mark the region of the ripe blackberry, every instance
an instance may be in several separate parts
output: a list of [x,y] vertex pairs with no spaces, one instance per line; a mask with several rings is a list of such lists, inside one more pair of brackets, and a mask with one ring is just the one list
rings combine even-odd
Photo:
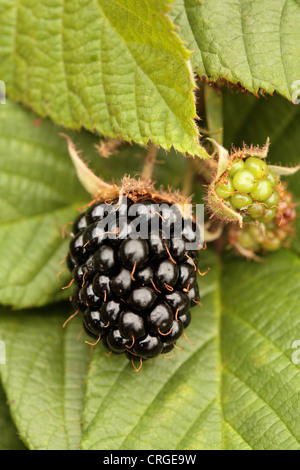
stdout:
[[[142,199],[139,194],[126,194],[107,202],[96,201],[84,212],[79,215],[73,226],[67,265],[73,276],[76,287],[72,296],[73,307],[82,314],[84,330],[94,339],[94,345],[101,339],[106,347],[112,352],[118,354],[124,353],[131,360],[146,360],[171,351],[191,320],[190,310],[199,302],[199,293],[196,277],[200,239],[199,228],[189,219],[183,219],[180,207],[181,201],[175,205],[173,200],[151,192],[147,193]],[[147,227],[146,237],[141,231]]]

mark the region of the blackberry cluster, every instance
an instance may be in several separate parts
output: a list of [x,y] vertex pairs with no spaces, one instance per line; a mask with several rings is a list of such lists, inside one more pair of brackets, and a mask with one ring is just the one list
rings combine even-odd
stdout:
[[[170,351],[174,348],[176,342],[191,321],[190,309],[198,303],[199,297],[197,278],[198,250],[187,250],[188,243],[192,243],[199,239],[198,226],[190,219],[184,220],[178,207],[167,203],[158,205],[153,199],[142,200],[138,205],[126,197],[126,203],[115,200],[108,203],[96,202],[85,212],[79,215],[73,226],[67,262],[76,286],[72,296],[72,302],[75,310],[81,312],[85,332],[98,342],[100,338],[109,351],[118,354],[124,353],[131,360],[136,359],[145,360]],[[137,236],[137,227],[148,227],[148,237]],[[134,203],[134,215],[127,215]],[[180,225],[180,232],[174,229]],[[129,211],[122,210],[129,206]],[[131,236],[134,231],[136,236]]]
[[280,184],[279,179],[268,167],[267,163],[262,159],[255,157],[250,157],[245,159],[238,157],[232,161],[227,171],[215,185],[215,192],[220,198],[224,199],[226,204],[233,210],[241,214],[245,222],[249,222],[256,220],[262,223],[269,223],[275,218],[278,211],[278,205],[280,201]]
[[257,224],[254,222],[245,224],[243,228],[236,226],[231,227],[228,234],[229,244],[235,247],[237,243],[243,248],[257,253],[275,251],[282,247],[289,247],[291,243],[292,239],[295,234],[296,206],[293,200],[292,194],[286,190],[286,186],[282,185],[281,198],[278,204],[278,210],[276,215],[270,222],[266,223]]

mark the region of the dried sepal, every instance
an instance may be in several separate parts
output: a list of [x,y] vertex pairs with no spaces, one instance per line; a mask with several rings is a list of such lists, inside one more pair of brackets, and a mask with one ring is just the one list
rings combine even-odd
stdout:
[[66,139],[70,156],[75,167],[78,178],[82,185],[91,196],[95,198],[99,193],[103,194],[104,198],[108,198],[113,199],[116,195],[116,187],[113,185],[107,183],[93,172],[83,160],[80,156],[80,152],[76,150],[75,144],[73,142],[70,137],[63,133],[58,134]]
[[205,223],[204,228],[204,238],[207,243],[212,242],[217,240],[222,236],[224,229],[224,228],[223,224],[217,224],[212,230],[212,223],[213,222],[209,221]]
[[218,157],[217,171],[216,172],[215,177],[215,181],[219,179],[227,170],[229,162],[229,154],[227,150],[215,140],[210,138],[206,139],[209,140],[215,147],[216,153]]
[[244,146],[240,149],[234,150],[233,154],[240,152],[243,154],[244,158],[253,157],[264,159],[266,159],[268,155],[270,144],[270,140],[268,136],[266,143],[263,147],[256,146],[250,145],[252,146],[248,146],[245,144],[242,145]]
[[243,227],[243,219],[238,213],[234,211],[220,198],[217,195],[214,188],[213,184],[208,187],[208,191],[205,197],[208,209],[211,214],[210,218],[213,219],[219,220],[225,223],[238,223],[240,227]]
[[146,180],[142,178],[138,179],[132,178],[126,175],[122,179],[119,184],[109,184],[95,174],[82,159],[73,142],[70,137],[60,132],[60,135],[66,139],[68,146],[69,153],[77,173],[78,178],[82,185],[92,197],[91,204],[97,201],[101,201],[111,200],[117,198],[127,197],[136,202],[142,199],[153,199],[158,203],[163,202],[167,202],[171,204],[176,204],[182,212],[187,204],[191,204],[191,198],[179,192],[171,189],[164,191],[163,189],[157,190],[151,180]]
[[270,170],[275,174],[278,176],[291,176],[295,174],[299,171],[300,167],[300,165],[299,165],[295,167],[285,167],[273,165],[269,165]]
[[264,263],[265,261],[265,260],[256,254],[252,250],[244,248],[244,247],[237,242],[234,247],[237,253],[243,257],[249,260],[252,260],[260,263]]
[[207,188],[207,193],[205,199],[209,210],[211,214],[211,217],[226,223],[238,223],[242,228],[243,224],[243,218],[236,212],[229,207],[223,199],[222,199],[216,194],[215,187],[217,183],[227,171],[228,167],[230,163],[230,156],[227,150],[216,141],[212,139],[207,139],[215,145],[217,160],[217,168],[214,170],[214,174],[211,182]]
[[118,152],[118,148],[125,142],[119,136],[117,139],[113,139],[109,137],[104,137],[100,142],[100,143],[95,145],[95,147],[99,155],[104,158],[108,158],[113,154]]

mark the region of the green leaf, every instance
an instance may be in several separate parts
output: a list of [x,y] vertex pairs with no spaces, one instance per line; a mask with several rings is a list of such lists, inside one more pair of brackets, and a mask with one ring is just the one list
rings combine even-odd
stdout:
[[[222,399],[224,418],[228,425],[226,435],[227,445],[231,447],[231,438],[239,436],[239,442],[245,441],[253,449],[300,449],[299,403],[300,379],[299,364],[293,364],[293,343],[300,338],[300,325],[298,312],[300,279],[300,259],[285,250],[268,258],[265,265],[259,266],[255,263],[250,263],[245,270],[245,261],[236,261],[223,268],[224,282],[222,286],[223,304],[221,339],[221,348],[223,373],[222,378]],[[235,288],[233,296],[232,284]]]
[[[0,303],[20,308],[43,305],[70,296],[69,289],[62,291],[62,287],[70,282],[70,274],[64,272],[57,278],[64,265],[58,266],[68,251],[69,238],[63,239],[63,227],[74,220],[78,213],[78,209],[90,201],[90,196],[81,186],[70,158],[65,140],[58,135],[60,129],[47,120],[39,122],[34,114],[9,101],[6,105],[0,106],[1,133],[0,138],[0,253],[1,262],[0,279]],[[68,132],[94,171],[108,181],[119,181],[126,173],[134,176],[140,172],[145,160],[146,150],[136,145],[126,145],[108,159],[101,158],[93,146],[98,142],[97,138],[86,132],[78,133]],[[183,181],[182,175],[186,171],[189,161],[178,157],[174,151],[167,153],[161,150],[157,156],[161,164],[156,167],[154,176],[167,187],[172,179],[174,188],[181,188]],[[175,158],[178,164],[173,164]]]
[[18,437],[17,431],[15,426],[11,419],[9,412],[9,409],[6,403],[6,397],[4,391],[0,385],[0,450],[25,450],[25,447]]
[[179,28],[179,34],[186,43],[189,49],[194,51],[192,58],[192,64],[199,77],[205,77],[210,80],[215,81],[223,79],[235,84],[239,83],[246,89],[255,94],[261,89],[269,93],[277,92],[291,100],[298,99],[297,88],[300,72],[299,47],[300,31],[297,26],[300,21],[300,11],[298,2],[294,0],[238,0],[229,0],[225,2],[221,0],[200,1],[196,0],[175,0],[171,17]]
[[[142,373],[135,373],[129,361],[123,356],[107,357],[101,343],[95,347],[86,380],[86,391],[83,410],[83,385],[89,353],[83,338],[75,340],[80,327],[79,319],[75,319],[63,330],[61,326],[68,314],[66,308],[50,307],[42,312],[13,313],[2,310],[0,318],[0,338],[6,342],[7,362],[0,370],[14,420],[25,443],[32,449],[61,449],[77,448],[81,433],[81,448],[106,450],[151,449],[270,449],[300,449],[300,402],[300,367],[295,361],[294,342],[300,340],[299,303],[300,281],[300,262],[298,257],[285,250],[270,256],[265,264],[248,263],[245,270],[245,260],[228,257],[221,263],[215,254],[209,251],[202,254],[200,267],[203,271],[208,264],[212,269],[208,275],[200,278],[203,307],[196,307],[192,312],[193,320],[186,333],[193,346],[183,338],[177,343],[184,351],[176,350],[175,356],[168,360],[162,357],[143,363]],[[79,424],[82,418],[82,432]]]
[[[224,119],[226,132],[225,133],[225,147],[230,148],[232,144],[238,147],[242,146],[244,141],[248,144],[263,145],[268,137],[270,138],[270,150],[268,156],[268,161],[275,165],[295,167],[299,164],[300,130],[300,106],[291,104],[279,96],[267,99],[258,99],[252,96],[238,95],[234,95],[227,91],[224,95]],[[288,184],[288,188],[292,191],[297,203],[300,199],[299,174],[297,173],[282,179]],[[300,242],[299,238],[300,230],[300,207],[298,206],[297,231],[298,235],[294,241],[293,246],[300,254]]]
[[[103,357],[103,352],[95,350],[89,370],[83,418],[83,430],[82,449],[145,449],[163,449],[215,447],[220,446],[221,421],[219,412],[218,393],[219,388],[217,367],[218,359],[218,339],[216,335],[218,320],[215,295],[210,293],[214,289],[217,278],[217,270],[213,269],[202,286],[202,294],[205,300],[205,308],[201,309],[197,307],[193,310],[193,326],[187,330],[187,335],[197,346],[191,346],[184,338],[177,343],[179,347],[185,347],[184,351],[176,350],[174,358],[168,360],[162,357],[143,363],[142,373],[134,373],[132,365],[127,359],[120,357]],[[209,255],[205,260],[210,264],[216,261],[215,255]]]
[[[245,267],[245,261],[228,259],[222,266],[213,255],[207,254],[200,265],[208,263],[212,268],[207,277],[200,279],[203,307],[196,307],[192,314],[193,319],[187,333],[194,346],[189,345],[184,339],[178,344],[185,347],[184,351],[176,351],[175,357],[169,360],[160,357],[143,365],[142,373],[135,375],[130,364],[120,357],[104,357],[102,351],[95,351],[89,371],[83,421],[82,448],[107,450],[118,449],[279,449],[300,449],[299,405],[300,379],[299,367],[292,363],[292,342],[300,337],[300,325],[298,312],[300,280],[300,261],[288,252],[281,252],[269,258],[265,265],[249,264]],[[264,282],[271,276],[272,282]]]
[[22,439],[30,449],[78,449],[81,435],[80,421],[83,399],[84,382],[87,363],[89,359],[89,347],[81,341],[77,341],[76,337],[81,328],[80,322],[75,319],[63,329],[62,324],[67,318],[69,309],[64,306],[60,307],[51,307],[43,310],[29,311],[25,314],[16,312],[12,314],[4,309],[0,310],[0,337],[6,346],[6,364],[0,366],[0,370],[4,387],[6,391],[12,415]]
[[68,241],[63,239],[62,232],[64,225],[76,217],[78,207],[89,201],[88,195],[80,186],[68,154],[64,140],[57,135],[57,129],[49,122],[44,122],[39,126],[34,126],[34,115],[24,110],[19,106],[9,102],[0,108],[1,131],[0,142],[0,256],[1,260],[0,283],[0,302],[18,307],[27,307],[31,305],[42,305],[62,298],[61,288],[68,279],[68,275],[64,272],[59,283],[56,276],[60,270],[57,265],[64,257],[67,251]]
[[195,86],[189,63],[189,53],[175,32],[172,24],[166,15],[169,3],[165,0],[93,0],[88,3],[84,0],[57,0],[49,6],[29,0],[22,1],[2,0],[0,8],[0,49],[1,79],[6,82],[7,92],[13,99],[23,102],[43,116],[50,116],[53,121],[73,129],[85,128],[112,137],[120,136],[126,140],[146,145],[150,139],[156,144],[168,149],[173,145],[176,150],[205,158],[209,157],[199,144],[199,135],[194,121],[196,115],[193,91]]

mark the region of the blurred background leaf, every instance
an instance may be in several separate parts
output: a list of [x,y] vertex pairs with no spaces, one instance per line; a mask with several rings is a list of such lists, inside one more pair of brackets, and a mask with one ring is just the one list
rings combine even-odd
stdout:
[[19,438],[17,430],[11,418],[9,408],[6,402],[6,396],[0,384],[0,450],[25,450],[26,448],[22,442]]

